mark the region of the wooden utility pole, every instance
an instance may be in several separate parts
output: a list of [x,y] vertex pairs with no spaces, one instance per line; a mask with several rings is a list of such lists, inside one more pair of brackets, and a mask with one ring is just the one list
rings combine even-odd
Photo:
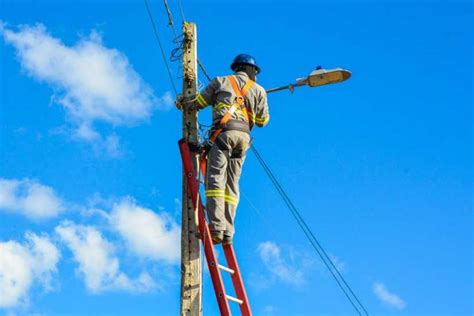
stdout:
[[[182,213],[181,254],[181,295],[180,316],[198,316],[202,314],[202,273],[200,255],[200,248],[199,241],[196,237],[197,228],[196,223],[196,213],[192,206],[186,184],[183,177]],[[188,98],[196,96],[197,90],[197,35],[195,23],[183,22],[184,43],[183,50],[183,95]],[[189,143],[199,143],[198,132],[197,111],[188,111],[186,103],[183,107],[183,137],[187,139]],[[194,155],[193,159],[195,174],[198,174],[198,155]]]

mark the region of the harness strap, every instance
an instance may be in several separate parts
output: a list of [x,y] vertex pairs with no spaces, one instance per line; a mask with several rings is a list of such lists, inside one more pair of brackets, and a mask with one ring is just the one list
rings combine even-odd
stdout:
[[221,127],[214,131],[210,138],[209,138],[211,142],[214,142],[219,134],[223,131],[223,127],[232,117],[236,110],[240,107],[249,124],[250,122],[247,110],[245,106],[244,96],[246,95],[253,85],[254,81],[250,79],[248,80],[242,89],[243,90],[239,89],[236,79],[232,74],[226,77],[229,81],[234,91],[237,96],[236,101],[224,115],[221,119],[219,123]]
[[[221,119],[219,123],[219,128],[214,131],[209,138],[210,144],[213,144],[217,140],[220,133],[225,130],[225,126],[231,119],[236,110],[239,108],[241,109],[244,115],[247,120],[249,127],[249,132],[254,122],[250,120],[244,98],[249,91],[255,83],[253,80],[249,79],[246,83],[242,89],[239,89],[237,82],[233,75],[230,75],[226,77],[229,81],[237,97],[235,101],[230,108]],[[207,152],[205,149],[201,154],[199,163],[202,175],[205,175],[207,167]],[[236,153],[235,157],[230,158],[241,158],[242,154],[238,154]],[[215,145],[222,146],[224,144],[220,143]]]
[[249,79],[241,90],[239,89],[236,81],[234,77],[235,76],[228,76],[229,80],[230,81],[234,91],[236,93],[237,97],[237,101],[241,100],[241,104],[239,104],[244,115],[249,125],[252,124],[252,123],[249,116],[247,107],[245,105],[244,98],[250,89],[251,89],[255,82],[253,80]]
[[226,77],[229,82],[230,82],[235,94],[238,96],[236,97],[243,97],[242,92],[239,88],[237,83],[233,75],[230,75]]

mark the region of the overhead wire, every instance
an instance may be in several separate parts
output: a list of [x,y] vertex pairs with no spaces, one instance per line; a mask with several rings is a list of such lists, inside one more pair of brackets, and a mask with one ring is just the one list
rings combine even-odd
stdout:
[[[364,310],[365,315],[369,315],[366,309],[340,272],[332,260],[322,246],[312,231],[306,223],[297,209],[288,196],[285,191],[268,166],[263,158],[253,144],[252,144],[250,148],[275,187],[307,238],[327,268],[346,297],[359,315],[362,315],[360,309]],[[358,303],[359,309],[353,299]],[[345,287],[341,284],[341,280],[345,286]],[[352,294],[352,299],[349,294]]]
[[[183,38],[183,34],[178,36],[173,19],[172,13],[167,0],[162,0],[168,17],[168,25],[171,27],[174,37],[173,43],[178,44],[178,46],[171,50],[170,59],[173,62],[181,60],[183,53],[185,43]],[[197,59],[197,62],[202,72],[206,78],[209,83],[212,80],[204,66],[200,60],[201,59]],[[185,22],[184,12],[181,0],[178,1],[178,2],[182,15],[183,22]],[[203,86],[202,82],[198,80],[198,85],[197,90],[200,91]],[[206,125],[199,122],[199,126],[210,127]],[[204,136],[204,133],[200,128],[200,134]]]
[[186,20],[183,7],[182,0],[178,0],[178,4],[180,11],[183,22],[186,22]]
[[174,34],[175,39],[177,39],[178,36],[174,26],[174,24],[171,11],[168,4],[167,0],[163,0],[165,8],[167,12],[168,18],[168,26],[170,26],[171,27]]
[[145,4],[152,27],[158,44],[167,70],[170,81],[176,97],[178,94],[168,62],[161,41],[151,10],[149,5],[148,0],[144,0]]
[[[172,29],[175,39],[174,38],[175,43],[179,43],[180,42],[175,28],[173,19],[171,11],[167,0],[163,0],[164,5],[168,16],[168,24]],[[173,50],[171,53],[171,60],[173,61],[177,60],[181,58],[182,54],[178,55],[179,53],[177,52],[182,52],[183,44],[184,46],[184,41],[181,41],[181,45]],[[209,82],[210,81],[212,80],[207,71],[202,63],[198,57],[197,62],[202,72]],[[181,0],[178,0],[178,2],[182,16],[183,22],[186,21]]]
[[199,58],[197,61],[199,66],[201,69],[203,73],[209,82],[210,81],[213,79],[209,76],[209,75],[207,71],[204,66],[200,60]]

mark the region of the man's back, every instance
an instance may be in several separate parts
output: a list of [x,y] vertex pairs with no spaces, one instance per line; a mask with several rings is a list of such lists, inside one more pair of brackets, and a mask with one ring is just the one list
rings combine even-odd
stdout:
[[[217,77],[213,79],[203,92],[199,95],[197,100],[201,108],[209,105],[213,105],[213,123],[218,124],[220,120],[227,112],[232,104],[234,103],[237,96],[228,77]],[[269,120],[269,115],[266,92],[258,83],[254,82],[252,86],[248,91],[244,97],[245,103],[249,117],[250,123],[261,127],[267,124]],[[242,89],[250,79],[248,75],[244,72],[238,72],[233,75],[237,83],[239,89]],[[243,109],[238,109],[234,114],[232,118],[234,120],[248,122]]]

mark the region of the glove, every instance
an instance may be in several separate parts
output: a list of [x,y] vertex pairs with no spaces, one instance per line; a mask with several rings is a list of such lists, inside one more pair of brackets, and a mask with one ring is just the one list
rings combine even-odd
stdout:
[[198,106],[193,102],[195,99],[195,97],[187,97],[181,94],[179,94],[176,99],[175,103],[176,107],[178,110],[182,110],[187,104],[186,109],[191,111],[196,110],[198,110]]
[[175,105],[178,110],[182,110],[185,97],[181,94],[180,94],[176,97],[175,104]]

